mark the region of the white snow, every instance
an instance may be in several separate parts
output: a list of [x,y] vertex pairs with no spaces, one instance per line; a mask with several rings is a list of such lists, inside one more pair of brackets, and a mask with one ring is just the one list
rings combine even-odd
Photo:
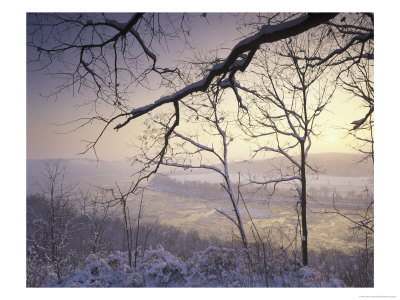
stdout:
[[[248,286],[265,287],[265,276],[261,267],[249,275],[247,268],[246,258],[243,252],[237,252],[232,249],[222,248],[211,246],[202,251],[186,261],[180,259],[159,246],[156,250],[149,249],[143,252],[138,259],[136,268],[127,266],[127,253],[117,251],[107,256],[103,257],[91,254],[86,259],[85,264],[66,276],[59,281],[49,273],[44,286],[53,287],[244,287]],[[298,268],[293,259],[276,259],[268,261],[268,286],[273,287],[345,287],[344,283],[330,274],[323,275],[320,271],[308,267]]]

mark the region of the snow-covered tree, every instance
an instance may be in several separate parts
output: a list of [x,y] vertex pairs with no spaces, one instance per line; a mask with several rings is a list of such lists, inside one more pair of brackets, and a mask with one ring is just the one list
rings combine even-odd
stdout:
[[[232,175],[229,169],[229,148],[235,137],[232,128],[235,122],[224,112],[222,108],[227,100],[222,89],[217,85],[213,85],[208,92],[204,95],[205,99],[199,103],[197,97],[182,103],[183,107],[179,111],[179,116],[181,120],[190,125],[190,129],[184,133],[172,128],[168,123],[171,119],[168,120],[168,116],[162,115],[156,116],[151,118],[152,123],[158,124],[159,129],[149,127],[144,137],[139,146],[141,153],[141,160],[146,165],[160,165],[185,169],[185,170],[202,169],[214,172],[221,178],[221,186],[228,196],[232,207],[232,213],[216,209],[220,213],[229,219],[235,226],[239,232],[244,249],[248,249],[248,241],[242,218],[239,209],[239,195],[234,189],[234,184],[231,178]],[[170,139],[168,149],[165,153],[162,161],[154,160],[151,151],[157,141],[159,145],[164,143],[164,132],[171,131]]]
[[66,265],[68,264],[67,257],[71,248],[71,243],[78,228],[75,221],[76,215],[72,202],[72,197],[71,192],[75,186],[68,185],[64,182],[65,168],[58,161],[54,163],[45,163],[45,171],[44,175],[45,179],[42,189],[43,196],[29,197],[27,205],[27,250],[36,252],[43,263],[49,263],[57,277],[60,278],[63,274]]
[[91,253],[95,254],[102,249],[104,240],[103,235],[107,220],[115,215],[115,202],[108,191],[104,189],[99,188],[92,192],[89,190],[85,192],[81,191],[80,196],[78,200],[79,204],[80,212],[83,218],[82,222],[85,226],[89,235],[84,237],[84,242],[89,242],[91,249]]

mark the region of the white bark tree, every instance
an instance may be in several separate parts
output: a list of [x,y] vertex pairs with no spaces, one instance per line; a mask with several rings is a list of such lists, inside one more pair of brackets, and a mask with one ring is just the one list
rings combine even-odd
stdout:
[[[223,105],[223,90],[218,86],[214,86],[214,90],[203,96],[206,98],[200,105],[197,98],[193,98],[191,101],[181,102],[183,107],[180,111],[180,119],[185,121],[186,124],[192,123],[190,132],[182,133],[170,126],[170,119],[164,115],[152,117],[150,122],[158,125],[160,129],[150,128],[146,132],[145,137],[139,147],[141,152],[142,162],[146,165],[152,164],[187,169],[204,169],[214,172],[220,176],[222,182],[221,186],[228,196],[232,207],[232,212],[227,212],[220,209],[215,209],[220,213],[229,219],[235,226],[239,232],[244,249],[248,249],[248,241],[242,218],[239,209],[239,196],[234,190],[234,186],[229,169],[229,145],[233,142],[235,138],[230,130],[234,121],[228,119],[221,108]],[[156,140],[160,144],[164,144],[164,132],[171,132],[169,144],[162,161],[154,160],[150,154]]]

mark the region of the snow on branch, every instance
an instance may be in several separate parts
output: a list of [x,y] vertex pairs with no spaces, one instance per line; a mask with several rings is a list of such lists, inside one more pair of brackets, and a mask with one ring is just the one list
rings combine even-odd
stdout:
[[306,159],[308,157],[308,153],[311,147],[311,139],[310,137],[311,131],[308,131],[307,134],[307,138],[308,144],[305,151],[305,155],[304,155]]
[[[228,72],[232,72],[231,77],[238,70],[244,72],[254,55],[259,46],[265,43],[270,43],[297,35],[326,22],[338,15],[334,13],[310,13],[293,20],[276,25],[264,25],[259,32],[242,40],[232,49],[230,53],[224,61],[215,65],[209,72],[207,76],[202,79],[187,86],[173,94],[161,98],[151,104],[132,110],[131,116],[117,128],[120,128],[128,124],[131,120],[143,115],[165,104],[178,101],[189,95],[198,92],[203,92],[207,90],[213,79]],[[241,56],[247,52],[250,53],[246,56]]]
[[228,218],[228,219],[234,223],[234,225],[235,225],[240,228],[240,227],[236,220],[234,219],[226,213],[218,209],[216,209],[217,212],[223,215]]
[[358,120],[352,122],[351,124],[352,124],[355,126],[351,129],[354,130],[355,130],[361,127],[366,121],[373,112],[374,111],[374,107],[372,106],[365,116],[362,119]]
[[290,177],[285,177],[273,179],[263,181],[259,181],[253,180],[250,179],[250,182],[255,184],[262,185],[267,185],[271,183],[277,183],[296,180],[301,180],[301,177],[299,176],[292,176]]
[[[198,148],[199,148],[199,151],[203,151],[201,150],[207,151],[213,153],[223,164],[224,162],[224,161],[218,153],[212,148],[205,145],[199,143],[195,141],[191,138],[183,135],[179,133],[174,130],[173,132],[176,137],[180,138],[185,141]],[[161,122],[155,121],[157,123],[162,126],[168,130],[172,129],[167,125]],[[208,165],[206,168],[210,169],[210,167]]]
[[218,168],[214,166],[209,165],[201,164],[199,166],[188,164],[183,164],[171,162],[167,162],[166,161],[159,163],[166,166],[170,166],[175,167],[186,169],[207,169],[212,170],[219,173],[220,174],[224,177],[225,177],[224,173]]
[[257,151],[261,150],[270,151],[282,154],[287,158],[295,165],[300,169],[301,169],[301,167],[299,163],[283,149],[279,146],[278,145],[278,149],[273,148],[265,146],[263,148],[262,146],[259,150],[255,150]]
[[366,34],[356,36],[351,39],[347,44],[340,48],[336,49],[323,58],[319,57],[309,57],[305,58],[308,62],[317,61],[314,64],[310,63],[309,64],[310,67],[314,67],[322,64],[326,62],[332,58],[347,51],[348,49],[356,43],[365,43],[369,40],[374,39],[374,33],[373,31]]
[[[94,43],[81,45],[82,46],[74,45],[68,45],[65,47],[69,48],[73,48],[73,47],[85,49],[96,48],[100,48],[105,46],[106,45],[116,41],[121,37],[125,36],[130,30],[142,17],[144,13],[135,13],[130,19],[129,21],[125,23],[121,23],[114,20],[106,19],[104,24],[98,23],[90,24],[86,24],[86,26],[91,25],[89,26],[98,25],[105,25],[110,26],[114,28],[118,31],[118,33],[107,40],[97,44]],[[42,49],[40,49],[46,51],[48,50]],[[64,50],[66,49],[62,49],[60,50]]]
[[144,43],[144,42],[137,31],[132,27],[129,32],[134,36],[141,46],[143,50],[149,58],[150,57],[153,61],[153,66],[152,68],[154,69],[156,62],[156,55],[151,51],[150,50]]
[[182,139],[199,148],[206,151],[213,152],[213,153],[215,152],[214,149],[201,144],[188,137],[184,136],[179,133],[175,131],[174,130],[174,134],[178,137]]

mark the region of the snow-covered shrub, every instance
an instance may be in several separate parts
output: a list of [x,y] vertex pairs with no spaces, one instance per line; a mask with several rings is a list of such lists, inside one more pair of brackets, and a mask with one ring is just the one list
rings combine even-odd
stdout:
[[317,270],[308,267],[304,267],[300,269],[299,269],[296,275],[297,275],[299,286],[304,287],[345,287],[344,283],[340,280],[339,279],[330,277],[331,278],[324,278],[324,276]]
[[363,249],[357,249],[349,256],[342,257],[340,263],[338,263],[338,272],[345,283],[350,286],[363,287],[374,287],[374,264],[373,253],[368,253]]
[[137,272],[125,264],[126,261],[118,251],[105,259],[99,257],[91,253],[86,259],[86,264],[84,268],[76,271],[75,273],[70,276],[61,279],[60,282],[53,282],[50,286],[73,287],[136,287],[144,285],[143,277]]
[[47,275],[47,269],[43,261],[39,256],[34,247],[28,247],[27,251],[26,268],[26,286],[29,287],[41,287]]
[[372,287],[374,283],[373,269],[374,261],[371,252],[367,260],[364,249],[356,249],[348,253],[337,250],[320,249],[319,251],[314,251],[310,252],[311,256],[312,267],[313,267],[323,274],[324,278],[328,278],[332,280],[336,278],[343,282],[344,285],[351,287]]
[[[49,274],[43,284],[44,286],[63,287],[265,287],[265,275],[262,267],[256,263],[248,264],[247,257],[244,252],[226,248],[210,247],[198,253],[186,262],[166,251],[160,245],[157,249],[144,251],[137,261],[137,268],[127,266],[128,256],[127,252],[121,252],[117,251],[110,255],[101,257],[91,253],[86,259],[84,265],[76,270],[72,275],[66,276],[58,280],[56,274],[52,275],[49,268]],[[317,269],[296,265],[294,260],[286,258],[268,259],[268,286],[273,287],[341,287],[345,286],[342,281],[335,278],[333,270],[328,277]]]
[[342,287],[346,286],[343,282],[336,277],[333,271],[327,273],[323,272],[316,268],[313,268],[308,266],[304,267],[298,262],[291,258],[284,258],[280,257],[269,261],[268,270],[269,286],[272,287]]
[[188,274],[186,265],[181,260],[165,250],[161,246],[158,249],[145,251],[139,267],[140,272],[143,274],[147,287],[172,287],[185,286],[187,283],[187,276]]
[[231,249],[219,248],[211,246],[206,249],[192,259],[190,271],[191,271],[190,280],[191,286],[211,286],[215,287],[220,286],[232,287],[241,285],[242,278],[244,274],[245,266],[243,259],[236,255],[235,251]]

